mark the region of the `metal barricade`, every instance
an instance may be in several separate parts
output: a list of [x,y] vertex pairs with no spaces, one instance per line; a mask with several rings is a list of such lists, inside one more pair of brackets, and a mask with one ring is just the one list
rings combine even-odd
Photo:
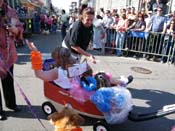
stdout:
[[[113,30],[109,30],[108,28],[107,33],[108,35],[106,41],[105,49],[110,50],[121,50],[125,55],[129,53],[127,52],[132,52],[142,54],[143,56],[148,55],[154,56],[159,58],[169,63],[174,63],[175,57],[175,41],[172,34],[163,34],[159,32],[139,32],[131,31],[125,32],[124,36],[123,34],[124,39],[122,43],[122,45],[118,46],[117,47],[118,41],[116,41],[116,36],[121,32],[117,32]],[[112,44],[113,42],[115,45],[115,46]]]

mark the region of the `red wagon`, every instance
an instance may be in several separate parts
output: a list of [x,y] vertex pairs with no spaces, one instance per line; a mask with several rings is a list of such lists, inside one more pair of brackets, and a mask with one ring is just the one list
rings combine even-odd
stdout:
[[[63,107],[68,106],[69,106],[77,111],[79,114],[93,118],[101,119],[105,119],[103,115],[90,100],[85,101],[87,102],[81,103],[79,102],[72,97],[69,91],[62,88],[52,82],[44,82],[44,94],[48,101],[44,102],[42,105],[42,109],[43,111],[47,116],[51,114],[56,111],[60,111]],[[173,105],[168,105],[163,107],[162,110],[159,110],[154,112],[143,114],[139,114],[132,112],[131,111],[128,117],[128,118],[133,121],[143,121],[152,119],[164,116],[170,114],[175,113],[175,104],[171,104]],[[109,128],[107,124],[102,121],[98,121],[93,127],[94,131],[109,131]],[[44,65],[45,70],[47,70],[53,67],[53,63],[54,64],[52,60],[46,60],[45,63],[48,63]]]
[[[78,102],[74,99],[72,97],[68,91],[58,86],[51,82],[44,82],[44,94],[46,98],[50,101],[48,105],[48,102],[43,103],[43,108],[44,112],[48,115],[52,113],[56,110],[60,110],[62,108],[66,105],[68,105],[70,106],[78,112],[83,115],[84,115],[95,118],[104,118],[102,113],[96,108],[94,104],[92,104],[90,100],[87,101],[82,104],[83,103]],[[50,105],[52,104],[53,106]],[[48,108],[49,107],[51,108]]]

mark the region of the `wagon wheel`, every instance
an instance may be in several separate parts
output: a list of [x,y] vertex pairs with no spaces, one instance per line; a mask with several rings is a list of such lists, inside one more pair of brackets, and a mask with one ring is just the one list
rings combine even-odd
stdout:
[[110,131],[109,128],[109,127],[106,122],[101,121],[97,121],[96,124],[93,125],[93,131]]
[[42,109],[43,111],[47,116],[55,112],[56,112],[56,110],[54,106],[49,102],[44,102],[42,105]]

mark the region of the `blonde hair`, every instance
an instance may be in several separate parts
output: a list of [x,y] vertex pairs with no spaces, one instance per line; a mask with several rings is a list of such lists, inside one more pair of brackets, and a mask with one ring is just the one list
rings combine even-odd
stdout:
[[52,53],[52,58],[55,60],[56,64],[57,67],[61,66],[63,69],[67,69],[67,67],[76,63],[76,60],[72,57],[71,52],[69,49],[62,47],[57,47],[57,49],[56,47]]

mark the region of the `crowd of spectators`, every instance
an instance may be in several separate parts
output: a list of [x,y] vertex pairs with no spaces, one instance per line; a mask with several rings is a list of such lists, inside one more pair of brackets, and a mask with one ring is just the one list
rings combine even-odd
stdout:
[[[156,0],[155,4],[148,0],[147,0],[147,4],[142,8],[140,10],[136,10],[134,6],[120,9],[105,10],[102,8],[96,12],[96,16],[94,20],[94,34],[92,40],[92,45],[91,47],[95,50],[101,50],[105,48],[105,51],[109,53],[115,54],[118,56],[123,56],[125,52],[123,50],[127,49],[134,52],[130,53],[134,57],[138,58],[144,56],[148,60],[152,59],[158,61],[167,62],[167,56],[169,52],[174,55],[174,47],[173,47],[174,42],[173,38],[175,33],[175,12],[170,13],[165,15],[165,4],[160,1],[162,0]],[[68,15],[64,9],[63,9],[60,16],[55,15],[51,16],[35,12],[33,16],[33,32],[37,34],[43,33],[46,34],[52,33],[56,33],[57,30],[60,26],[62,41],[66,34],[66,30],[68,30],[78,18],[78,14],[74,14]],[[140,32],[149,32],[149,35],[145,33],[145,37],[138,38]],[[25,14],[25,8],[23,9],[17,8],[17,12],[21,14]],[[137,32],[138,36],[129,34],[131,32]],[[166,39],[168,39],[169,43],[173,43],[173,44],[164,44]],[[171,37],[166,37],[167,34],[171,35]],[[174,57],[170,60],[174,61]]]
[[[169,52],[173,55],[172,61],[174,61],[174,47],[173,47],[174,42],[173,38],[175,34],[175,11],[171,13],[167,14],[163,13],[165,5],[158,0],[148,9],[143,8],[138,11],[136,11],[135,7],[129,7],[121,9],[106,10],[106,11],[102,8],[96,13],[97,15],[94,21],[94,33],[93,48],[96,50],[101,50],[103,45],[108,52],[116,54],[118,56],[124,56],[124,49],[126,48],[130,50],[134,48],[135,52],[131,55],[137,58],[144,56],[148,60],[160,61],[164,63],[167,62],[167,56]],[[128,37],[129,32],[137,32],[137,34],[145,32],[145,37],[137,38],[137,41],[135,41],[135,37],[139,37],[137,36]],[[143,41],[148,41],[140,46],[138,42],[143,43]],[[165,44],[166,38],[169,43],[173,43],[173,44]],[[104,30],[106,35],[104,38]],[[170,36],[168,38],[165,36],[168,35]],[[171,45],[171,51],[169,50]],[[98,28],[97,25],[97,20],[98,22]],[[150,38],[154,36],[154,38]],[[98,44],[101,43],[101,45]],[[97,34],[98,31],[98,35]],[[98,36],[98,40],[97,39]]]

